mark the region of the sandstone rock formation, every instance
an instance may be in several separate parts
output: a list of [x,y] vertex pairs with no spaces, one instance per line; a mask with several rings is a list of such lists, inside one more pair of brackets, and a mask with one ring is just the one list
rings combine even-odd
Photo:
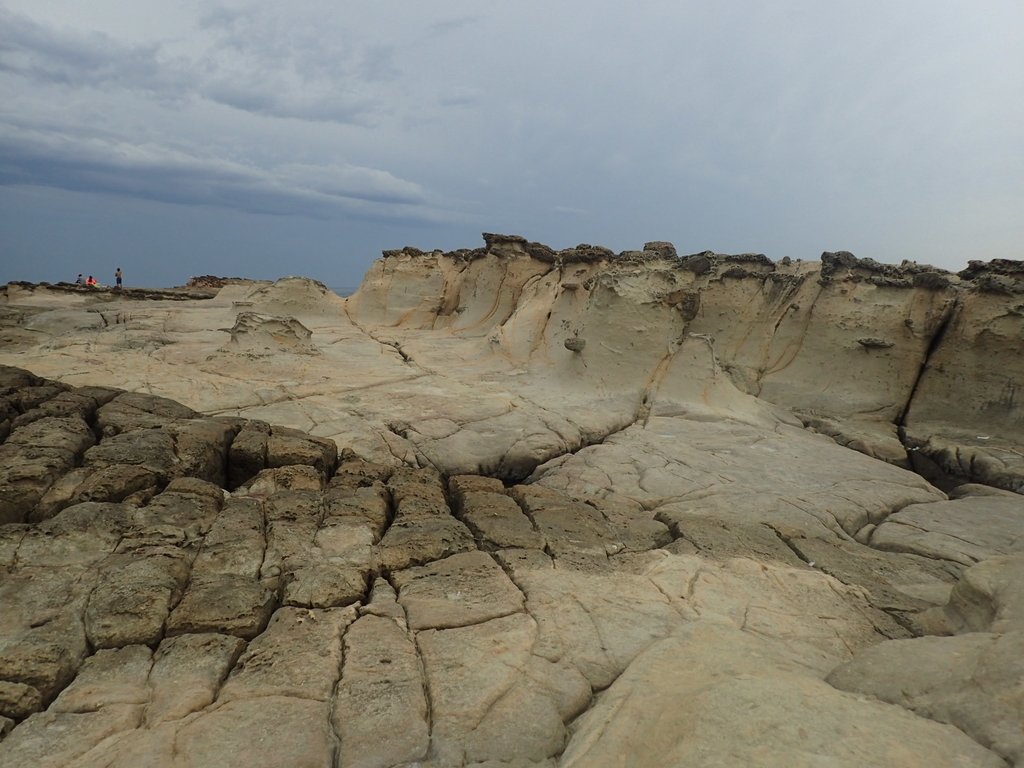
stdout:
[[680,258],[666,242],[618,255],[587,243],[560,252],[515,236],[485,235],[486,248],[453,252],[389,251],[347,302],[306,279],[225,284],[214,297],[161,303],[138,297],[9,284],[0,322],[0,372],[0,766],[681,766],[685,765],[990,766],[1024,764],[1020,637],[1024,633],[1020,411],[1012,389],[1019,363],[1021,274],[1013,262],[974,264],[958,276],[910,263],[893,268],[841,252],[824,254],[819,264],[706,253]]
[[300,322],[289,316],[280,317],[243,311],[239,313],[233,326],[229,331],[231,340],[221,349],[225,351],[256,356],[268,356],[281,351],[303,354],[318,354],[317,348],[310,343],[311,331]]

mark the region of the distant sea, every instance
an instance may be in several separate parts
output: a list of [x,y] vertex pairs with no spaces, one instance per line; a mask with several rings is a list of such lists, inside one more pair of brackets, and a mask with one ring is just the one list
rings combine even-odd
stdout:
[[358,288],[358,286],[328,286],[329,289],[341,297],[346,297],[355,292]]

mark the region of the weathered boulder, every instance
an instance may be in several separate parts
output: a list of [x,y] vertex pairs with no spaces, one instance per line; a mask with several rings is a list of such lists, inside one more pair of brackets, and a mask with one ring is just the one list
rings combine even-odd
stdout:
[[310,343],[311,331],[294,317],[267,315],[249,311],[243,311],[238,314],[234,324],[228,331],[230,339],[221,349],[232,353],[256,356],[267,356],[283,351],[308,355],[319,354],[319,349]]

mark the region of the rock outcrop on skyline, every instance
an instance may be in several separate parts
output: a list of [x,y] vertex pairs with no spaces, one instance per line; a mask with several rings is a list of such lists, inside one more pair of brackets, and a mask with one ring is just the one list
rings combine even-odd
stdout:
[[[423,253],[412,249],[388,253],[376,263],[347,307],[354,320],[383,336],[387,327],[412,333],[406,341],[412,354],[421,331],[447,330],[458,339],[486,337],[494,356],[558,386],[570,381],[578,399],[623,400],[622,420],[673,407],[715,409],[706,392],[709,382],[719,398],[750,396],[784,407],[807,425],[867,454],[904,466],[913,462],[943,483],[975,479],[1019,491],[1024,466],[1013,448],[1022,439],[1023,412],[1016,398],[1016,371],[1005,364],[1024,353],[1023,272],[1006,263],[974,264],[960,276],[910,262],[895,268],[844,252],[823,254],[820,263],[785,261],[776,265],[760,254],[722,255],[708,252],[679,258],[658,245],[617,256],[586,245],[552,254],[520,238],[490,235],[485,250]],[[566,354],[566,341],[591,342],[577,354]]]
[[1024,765],[1024,579],[1024,443],[1017,387],[1024,358],[1024,267],[1014,261],[974,262],[959,275],[908,262],[896,268],[837,251],[811,263],[708,252],[681,257],[664,241],[620,255],[590,244],[560,251],[515,236],[485,235],[485,248],[452,252],[390,251],[371,268],[358,292],[343,301],[316,281],[289,277],[272,284],[206,280],[210,296],[156,302],[142,295],[8,284],[0,310],[0,766],[574,766],[989,766]]

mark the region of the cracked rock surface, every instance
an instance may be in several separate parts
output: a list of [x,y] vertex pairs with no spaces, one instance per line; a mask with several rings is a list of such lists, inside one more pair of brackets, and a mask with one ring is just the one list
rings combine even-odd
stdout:
[[999,378],[1016,360],[982,368],[972,390],[988,401],[942,417],[941,403],[963,399],[955,345],[1017,333],[1017,271],[996,264],[955,276],[912,265],[889,267],[841,253],[823,255],[821,264],[775,264],[757,255],[676,257],[669,243],[619,255],[588,245],[560,252],[510,236],[487,235],[487,248],[456,253],[388,252],[347,302],[308,279],[224,286],[215,298],[158,302],[146,297],[7,286],[5,299],[21,320],[5,327],[0,370],[0,766],[269,766],[380,767],[793,765],[1023,766],[1024,502],[1017,492],[1020,412]]

